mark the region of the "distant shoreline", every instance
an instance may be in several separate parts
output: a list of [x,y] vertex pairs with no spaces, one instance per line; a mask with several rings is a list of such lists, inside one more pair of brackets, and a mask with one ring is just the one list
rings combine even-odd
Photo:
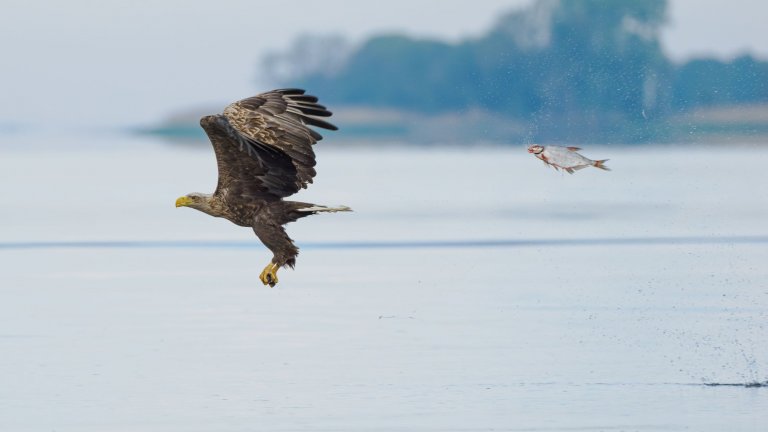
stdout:
[[[615,122],[608,125],[580,123],[586,116],[579,114],[561,121],[585,126],[569,127],[559,131],[550,125],[546,131],[538,130],[544,127],[535,119],[517,119],[491,112],[476,110],[465,112],[434,114],[413,113],[389,109],[378,109],[366,107],[342,107],[336,110],[333,119],[341,130],[332,134],[334,142],[355,141],[393,141],[424,145],[473,143],[506,144],[513,142],[543,142],[621,144],[666,143],[701,143],[718,144],[741,143],[768,143],[768,104],[757,105],[716,106],[682,113],[662,119],[630,123]],[[176,142],[206,141],[206,137],[199,125],[199,118],[208,113],[200,112],[176,117],[172,120],[154,126],[135,128],[132,132],[160,137]],[[557,120],[547,119],[550,124]]]

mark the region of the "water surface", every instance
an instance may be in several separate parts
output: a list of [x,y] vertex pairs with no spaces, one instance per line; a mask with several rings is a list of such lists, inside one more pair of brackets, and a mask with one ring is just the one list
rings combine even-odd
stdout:
[[768,388],[740,386],[768,381],[768,228],[768,150],[741,146],[722,148],[661,147],[619,148],[585,146],[585,155],[611,159],[612,173],[586,169],[570,177],[547,169],[520,148],[429,149],[319,147],[319,177],[298,199],[324,204],[348,204],[355,213],[316,216],[288,226],[302,250],[296,271],[281,271],[277,288],[263,288],[257,276],[270,257],[246,229],[173,205],[176,197],[192,191],[212,191],[216,176],[212,153],[205,147],[190,149],[132,137],[70,138],[7,136],[0,141],[0,182],[4,191],[0,215],[0,429],[18,431],[152,430],[157,431],[325,431],[762,430],[768,417]]

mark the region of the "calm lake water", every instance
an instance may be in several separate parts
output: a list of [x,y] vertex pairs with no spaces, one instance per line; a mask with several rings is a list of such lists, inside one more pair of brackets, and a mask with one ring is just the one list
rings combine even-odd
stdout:
[[611,173],[587,168],[572,176],[548,169],[519,147],[431,148],[320,146],[317,182],[296,198],[321,204],[347,204],[355,213],[314,216],[289,226],[289,232],[302,248],[296,271],[282,270],[277,288],[263,288],[257,276],[271,256],[248,230],[173,204],[177,197],[192,191],[209,192],[216,186],[213,152],[206,146],[190,148],[132,136],[59,137],[40,134],[0,136],[0,266],[0,431],[541,431],[545,430],[698,431],[762,431],[768,420],[768,388],[742,386],[768,379],[768,148],[648,146],[627,149],[584,145],[586,157],[610,158]]

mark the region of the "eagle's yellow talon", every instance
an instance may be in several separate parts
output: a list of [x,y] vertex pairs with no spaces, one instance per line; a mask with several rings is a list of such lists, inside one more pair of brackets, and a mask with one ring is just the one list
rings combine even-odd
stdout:
[[277,275],[277,271],[280,267],[275,264],[270,262],[264,269],[260,275],[260,279],[264,285],[269,285],[270,287],[274,287],[278,281]]

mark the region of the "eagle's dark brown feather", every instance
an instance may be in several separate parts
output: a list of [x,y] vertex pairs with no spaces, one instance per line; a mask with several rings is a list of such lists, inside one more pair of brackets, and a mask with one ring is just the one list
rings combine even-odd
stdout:
[[[219,172],[219,182],[215,194],[235,205],[241,198],[270,201],[289,196],[311,183],[315,175],[315,156],[312,146],[323,137],[306,125],[314,122],[313,115],[330,116],[331,112],[313,101],[317,101],[317,97],[305,95],[302,89],[283,89],[268,92],[233,103],[224,110],[224,116],[207,116],[200,122],[211,140],[217,157]],[[337,130],[335,126],[324,122],[329,130]]]
[[208,135],[216,155],[219,176],[214,198],[226,207],[239,210],[243,206],[252,207],[267,201],[276,201],[283,197],[291,195],[300,189],[296,182],[297,170],[290,156],[276,148],[259,142],[252,142],[240,136],[222,115],[204,117],[201,121],[201,125]]
[[276,279],[276,268],[286,265],[293,267],[298,250],[284,230],[283,225],[303,217],[322,212],[349,211],[348,207],[327,207],[314,204],[282,200],[310,184],[315,175],[315,156],[312,146],[323,138],[309,125],[336,131],[337,127],[319,118],[333,115],[314,96],[306,95],[302,89],[281,89],[260,94],[234,103],[225,108],[223,114],[203,117],[200,124],[208,135],[216,155],[219,176],[216,190],[212,195],[190,194],[181,201],[182,205],[189,205],[211,215],[225,218],[239,225],[252,227],[259,238],[273,253],[272,265],[268,265],[260,277],[265,284],[275,285]]
[[[331,130],[337,130],[336,126],[316,118],[316,116],[328,117],[333,114],[323,106],[316,103],[317,97],[304,95],[304,90],[296,89],[283,89],[264,93],[231,104],[224,111],[224,116],[238,134],[256,147],[260,144],[280,151],[290,158],[296,170],[296,175],[293,180],[298,188],[304,188],[310,183],[315,175],[315,157],[312,145],[323,138],[320,134],[310,129],[307,124]],[[296,192],[297,188],[282,188],[275,196],[284,197]],[[281,179],[281,183],[285,183],[288,179]],[[258,157],[258,153],[250,155]]]

